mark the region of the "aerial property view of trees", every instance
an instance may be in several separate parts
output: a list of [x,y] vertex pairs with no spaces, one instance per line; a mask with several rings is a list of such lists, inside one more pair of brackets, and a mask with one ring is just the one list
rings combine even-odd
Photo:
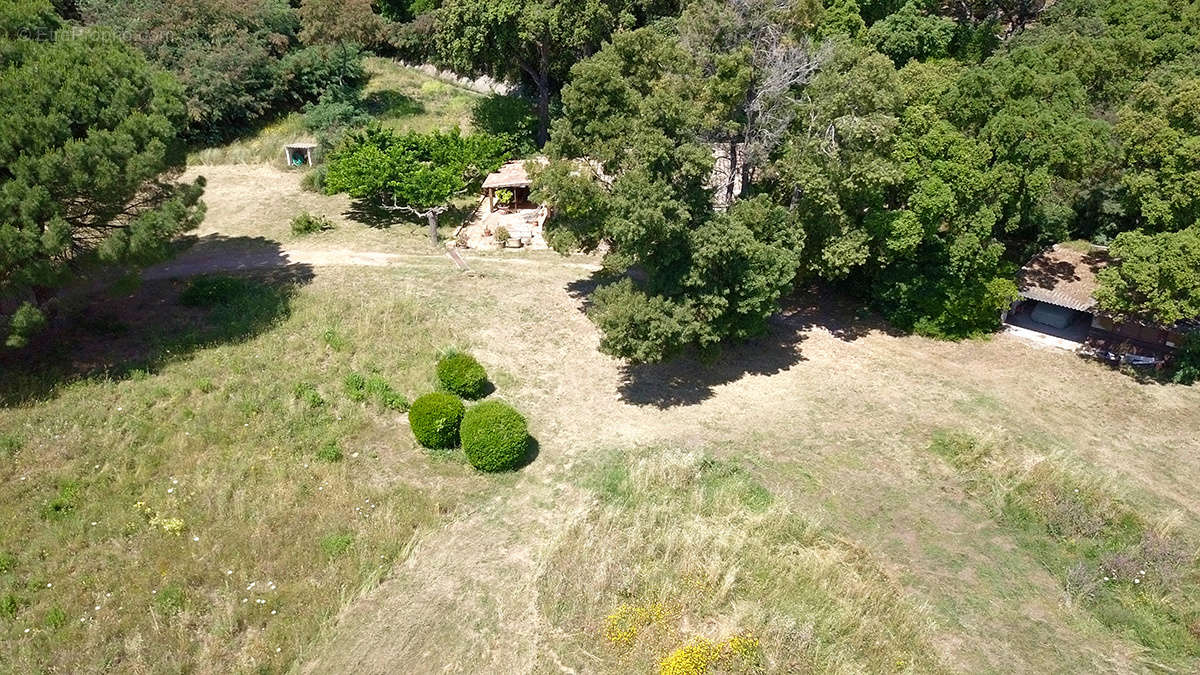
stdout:
[[654,673],[1200,672],[1200,312],[1200,0],[0,0],[0,672]]
[[[1124,231],[1176,232],[1196,227],[1193,191],[1181,187],[1196,175],[1193,108],[1182,104],[1195,79],[1195,6],[1148,2],[1058,3],[1027,29],[997,6],[961,17],[913,2],[892,8],[874,2],[852,15],[844,4],[804,9],[771,2],[730,4],[697,2],[688,6],[676,21],[621,34],[571,71],[549,151],[563,163],[587,156],[594,171],[551,166],[540,177],[541,194],[560,214],[551,223],[563,248],[609,241],[611,267],[643,269],[645,283],[620,282],[597,293],[594,314],[610,353],[638,360],[660,360],[689,345],[702,349],[757,331],[793,282],[815,280],[839,285],[874,305],[897,327],[932,336],[959,338],[992,331],[1016,292],[1012,273],[1029,255],[1057,241],[1080,237],[1105,244]],[[711,205],[713,146],[744,147],[739,196],[719,220]],[[722,272],[714,262],[736,261]]]

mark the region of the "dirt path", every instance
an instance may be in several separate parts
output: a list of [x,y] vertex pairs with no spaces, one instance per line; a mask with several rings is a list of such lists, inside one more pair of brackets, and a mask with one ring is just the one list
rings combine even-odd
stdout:
[[[264,270],[299,265],[316,267],[335,266],[355,266],[384,267],[434,263],[451,265],[455,264],[451,255],[425,254],[408,254],[340,249],[290,248],[223,246],[220,241],[202,241],[193,249],[176,258],[144,270],[143,278],[149,280],[187,277],[214,273]],[[600,270],[600,265],[542,256],[537,259],[496,256],[469,256],[459,256],[468,266],[473,262],[499,263],[505,265],[554,265],[588,271]]]

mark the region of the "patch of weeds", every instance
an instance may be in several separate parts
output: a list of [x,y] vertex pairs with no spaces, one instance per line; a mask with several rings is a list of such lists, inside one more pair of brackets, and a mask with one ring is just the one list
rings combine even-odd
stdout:
[[210,393],[216,389],[210,378],[201,378],[196,381],[195,386],[196,390],[202,393]]
[[597,471],[594,486],[602,500],[606,502],[619,504],[630,500],[633,495],[633,488],[629,468],[623,463],[610,462]]
[[344,383],[347,394],[350,399],[357,402],[363,402],[369,399],[373,400],[379,405],[387,409],[403,412],[408,410],[410,404],[407,397],[393,389],[386,379],[377,373],[373,373],[365,377],[359,373],[351,372],[345,378]]
[[23,444],[21,440],[15,436],[8,434],[0,434],[0,456],[10,456],[14,455],[22,448]]
[[650,603],[633,605],[629,604],[622,604],[606,617],[603,632],[604,639],[611,644],[624,648],[631,647],[642,631],[652,625],[666,621],[671,613],[663,603]]
[[44,617],[44,623],[50,630],[56,630],[61,628],[67,624],[68,617],[65,611],[60,607],[56,605],[49,609]]
[[743,672],[754,669],[759,663],[760,641],[750,634],[740,634],[719,642],[714,642],[703,637],[696,637],[686,644],[676,649],[659,662],[659,675],[690,675],[710,672],[715,668],[725,672]]
[[13,620],[23,607],[29,603],[24,598],[13,593],[7,593],[2,597],[0,597],[0,617],[9,620]]
[[48,520],[57,520],[66,516],[75,510],[79,493],[79,484],[74,481],[69,481],[60,484],[56,496],[43,503],[40,512],[41,517]]
[[984,464],[991,454],[991,450],[988,446],[971,435],[959,432],[947,431],[939,431],[934,433],[929,450],[940,456],[958,470],[975,470]]
[[[565,665],[583,672],[728,673],[764,672],[768,664],[788,672],[886,672],[896,670],[943,671],[930,644],[932,622],[924,609],[910,605],[904,592],[864,553],[771,495],[754,477],[755,467],[684,450],[642,448],[600,460],[581,476],[598,497],[547,556],[540,584],[543,615],[555,629],[591,634],[598,645],[585,656],[568,655]],[[837,643],[835,653],[820,645]],[[696,626],[706,626],[704,637],[697,634]],[[723,625],[721,635],[708,633]]]
[[365,401],[367,397],[366,382],[365,378],[359,373],[351,372],[344,377],[344,384],[347,395],[351,400],[358,402]]
[[293,218],[291,222],[291,229],[293,234],[300,235],[310,234],[322,231],[331,230],[335,228],[334,224],[326,217],[322,215],[315,215],[306,211]]
[[343,460],[343,454],[340,448],[336,442],[330,441],[322,446],[316,453],[316,459],[323,461],[333,463]]
[[349,549],[353,543],[353,537],[352,533],[342,531],[328,534],[321,538],[319,542],[319,548],[330,559],[338,557],[345,553]]
[[158,610],[167,615],[173,615],[178,613],[183,610],[185,603],[185,595],[183,589],[176,585],[172,585],[159,590],[154,597],[154,603]]
[[1050,570],[1062,570],[1064,587],[1104,625],[1137,641],[1161,659],[1200,656],[1200,581],[1200,567],[1195,548],[1175,534],[1151,527],[1149,520],[1098,482],[1043,461],[1026,472],[1008,471],[996,465],[983,466],[992,449],[967,435],[958,434],[936,438],[930,448],[967,476],[986,473],[1001,495],[998,520],[1015,531],[1018,541]]
[[393,389],[386,379],[377,374],[371,374],[365,380],[365,390],[368,396],[372,398],[381,406],[385,408],[402,412],[407,411],[409,407],[409,402],[406,397]]
[[314,386],[308,383],[298,383],[294,389],[294,397],[299,400],[311,408],[317,408],[324,405],[325,401],[321,395]]
[[725,500],[737,503],[754,512],[763,512],[771,505],[773,498],[769,491],[737,464],[706,458],[701,462],[699,482],[706,506],[710,507]]
[[326,345],[333,350],[339,352],[344,351],[348,345],[348,341],[336,329],[331,327],[325,330],[322,334],[322,338]]
[[7,573],[12,571],[16,568],[17,560],[14,554],[7,552],[0,552],[0,573]]

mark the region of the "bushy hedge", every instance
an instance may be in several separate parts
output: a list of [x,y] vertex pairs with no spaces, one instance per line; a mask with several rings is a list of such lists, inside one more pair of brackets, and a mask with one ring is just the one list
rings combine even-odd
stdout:
[[487,377],[485,370],[474,357],[466,353],[454,352],[440,359],[437,365],[437,372],[438,380],[445,389],[464,398],[474,400],[480,398],[486,393]]
[[452,448],[458,444],[460,425],[463,419],[465,408],[461,399],[457,396],[444,392],[434,392],[418,397],[412,404],[409,414],[409,423],[415,437],[422,446],[435,449]]
[[525,417],[508,405],[499,401],[486,401],[469,409],[461,421],[461,437],[464,453],[472,465],[483,471],[503,471],[517,467],[525,457],[529,448],[529,436]]

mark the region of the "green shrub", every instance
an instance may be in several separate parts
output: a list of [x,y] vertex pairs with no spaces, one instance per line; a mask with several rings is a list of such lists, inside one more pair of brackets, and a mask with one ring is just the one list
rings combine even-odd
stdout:
[[1173,379],[1177,384],[1191,385],[1200,380],[1200,332],[1187,336],[1176,357]]
[[503,226],[499,226],[493,235],[496,242],[502,245],[506,243],[510,238],[510,232]]
[[440,359],[436,369],[438,379],[444,389],[464,398],[474,400],[482,397],[486,393],[487,379],[486,372],[476,359],[467,353],[453,352]]
[[293,234],[300,235],[309,234],[321,231],[334,229],[334,224],[325,216],[312,214],[306,211],[293,218],[291,222],[291,229]]
[[332,558],[338,557],[347,551],[353,543],[353,535],[348,532],[336,532],[323,536],[319,542],[319,546],[321,550],[327,557]]
[[462,419],[461,434],[464,453],[472,465],[483,471],[502,471],[514,468],[525,458],[529,448],[529,436],[526,421],[522,415],[510,406],[500,401],[486,401],[468,410]]
[[457,396],[444,392],[434,392],[419,397],[413,402],[409,414],[410,426],[418,442],[424,447],[436,449],[452,448],[459,443],[459,429],[465,410],[462,400]]
[[348,396],[351,400],[360,402],[366,400],[367,396],[366,385],[366,380],[361,374],[353,372],[346,375],[344,382],[345,388]]
[[332,463],[341,461],[343,458],[343,454],[336,442],[331,441],[322,446],[316,453],[316,458],[319,460]]

